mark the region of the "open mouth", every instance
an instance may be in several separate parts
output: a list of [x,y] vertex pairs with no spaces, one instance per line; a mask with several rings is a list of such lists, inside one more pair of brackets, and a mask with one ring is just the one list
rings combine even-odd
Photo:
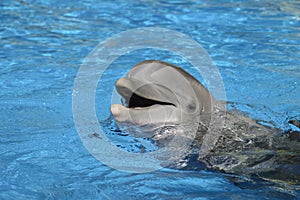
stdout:
[[143,127],[143,132],[151,131],[163,125],[168,122],[178,121],[178,114],[173,114],[178,111],[178,105],[176,97],[172,92],[165,87],[154,83],[145,83],[131,79],[126,78],[122,78],[117,81],[116,86],[117,91],[122,97],[122,105],[118,104],[111,104],[111,112],[117,122],[122,123],[128,124],[132,125],[136,127]]
[[176,107],[176,105],[172,103],[168,102],[158,101],[159,100],[148,99],[144,97],[140,96],[135,93],[132,93],[132,94],[127,102],[127,107],[130,108],[138,108],[149,107],[155,105],[171,105]]
[[149,84],[139,81],[132,79],[124,78],[122,78],[117,81],[116,86],[118,93],[122,96],[125,101],[126,102],[122,105],[128,108],[136,109],[141,108],[147,108],[156,105],[170,105],[176,107],[177,100],[173,93],[167,88],[161,85],[158,85],[154,83]]

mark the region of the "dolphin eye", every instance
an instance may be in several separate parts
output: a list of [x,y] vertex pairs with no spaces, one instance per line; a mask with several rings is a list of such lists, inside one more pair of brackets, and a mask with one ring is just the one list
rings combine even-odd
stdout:
[[194,104],[189,104],[187,107],[189,111],[194,111],[196,109],[196,105]]

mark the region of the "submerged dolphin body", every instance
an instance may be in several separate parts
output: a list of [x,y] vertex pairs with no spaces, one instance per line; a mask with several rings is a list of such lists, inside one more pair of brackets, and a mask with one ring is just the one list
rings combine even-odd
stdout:
[[[180,132],[193,140],[189,148],[196,149],[200,149],[209,146],[208,151],[204,154],[199,153],[198,158],[199,163],[204,163],[207,168],[225,172],[252,176],[253,175],[266,179],[287,181],[292,183],[298,185],[300,180],[300,138],[299,133],[291,131],[284,134],[280,130],[264,126],[249,118],[227,111],[218,109],[222,103],[216,101],[204,86],[193,77],[180,68],[161,61],[150,60],[139,63],[132,68],[127,75],[127,77],[119,79],[116,84],[116,88],[118,92],[125,100],[125,105],[115,104],[111,106],[111,112],[115,120],[120,126],[131,127],[138,130],[137,132],[133,131],[134,135],[138,137],[147,137],[151,138],[158,144],[163,146],[166,138],[170,137],[170,132],[165,131],[164,127],[172,126],[175,127],[184,127]],[[195,128],[196,132],[195,137],[189,137],[190,126]],[[207,140],[206,137],[214,135],[214,140]],[[158,128],[163,130],[157,134]],[[225,122],[220,125],[219,121]]]

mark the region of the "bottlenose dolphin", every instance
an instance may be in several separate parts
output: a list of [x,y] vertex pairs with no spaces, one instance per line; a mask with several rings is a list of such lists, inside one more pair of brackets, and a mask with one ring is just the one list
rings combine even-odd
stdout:
[[176,124],[188,121],[197,116],[205,116],[211,113],[215,100],[205,87],[192,77],[186,72],[180,68],[164,62],[159,61],[149,60],[140,63],[136,65],[128,72],[127,77],[119,79],[116,83],[116,88],[118,92],[125,100],[126,106],[115,104],[111,106],[111,112],[117,122],[125,124],[123,123],[133,124],[138,127],[141,127],[143,132],[151,132],[159,127],[171,124]]
[[[209,169],[218,170],[227,173],[241,174],[248,176],[255,176],[270,180],[282,180],[290,182],[294,184],[299,184],[300,178],[300,134],[295,131],[288,131],[285,133],[278,129],[262,125],[255,121],[245,116],[221,109],[217,109],[225,103],[217,101],[201,83],[181,68],[165,62],[153,60],[148,60],[137,64],[129,71],[126,77],[119,79],[116,83],[116,88],[118,92],[125,100],[124,105],[116,104],[111,105],[111,112],[116,122],[121,126],[130,127],[137,131],[132,131],[134,136],[151,138],[159,145],[164,145],[165,139],[175,132],[168,132],[163,129],[157,134],[158,129],[169,126],[178,127],[185,123],[185,129],[180,131],[187,136],[191,126],[195,127],[196,133],[195,137],[189,137],[193,140],[189,148],[200,149],[204,146],[210,146],[209,150],[204,154],[198,153],[197,162],[202,163]],[[205,140],[206,135],[213,135],[215,140]],[[225,122],[220,125],[219,121]]]

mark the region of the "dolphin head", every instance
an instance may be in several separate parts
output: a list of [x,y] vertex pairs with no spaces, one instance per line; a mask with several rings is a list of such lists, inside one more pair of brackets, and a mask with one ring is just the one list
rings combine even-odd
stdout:
[[[136,128],[147,135],[148,133],[165,126],[177,125],[188,122],[200,116],[208,115],[211,113],[214,102],[213,98],[204,86],[192,76],[180,68],[171,64],[165,62],[153,60],[148,60],[137,64],[132,68],[124,78],[119,79],[116,83],[116,89],[125,101],[124,105],[116,104],[111,105],[111,112],[115,120],[118,124]],[[146,135],[140,134],[141,138]]]

